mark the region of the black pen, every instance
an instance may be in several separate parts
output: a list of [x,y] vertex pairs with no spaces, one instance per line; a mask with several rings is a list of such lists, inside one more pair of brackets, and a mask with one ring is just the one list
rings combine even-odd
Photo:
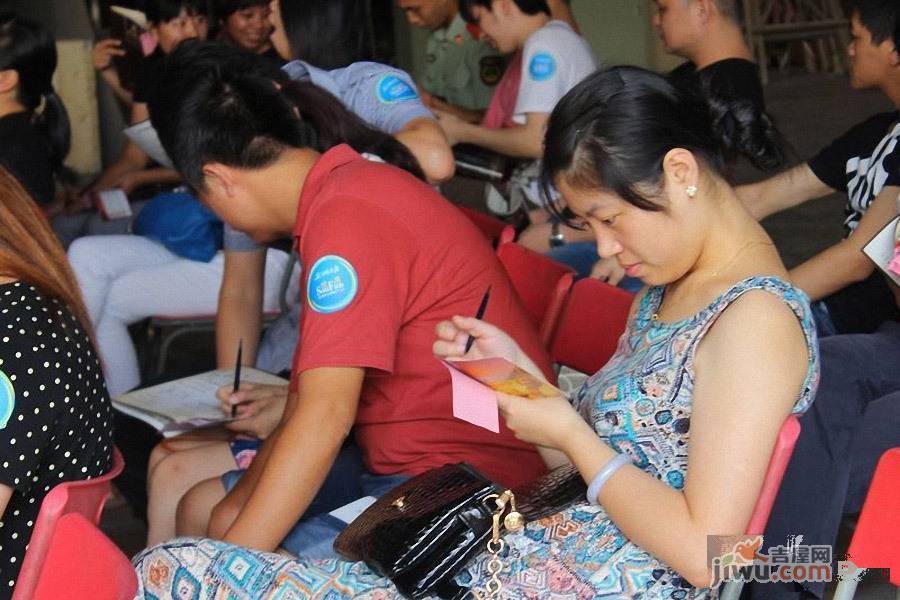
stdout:
[[[491,291],[491,286],[489,285],[482,299],[475,316],[476,319],[481,320],[485,314]],[[475,338],[470,334],[466,342],[464,354],[467,354],[470,350],[475,340]]]
[[[235,393],[239,390],[242,356],[242,340],[240,338],[234,375],[233,392],[231,393]],[[233,404],[231,410],[231,417],[236,419],[238,404]]]

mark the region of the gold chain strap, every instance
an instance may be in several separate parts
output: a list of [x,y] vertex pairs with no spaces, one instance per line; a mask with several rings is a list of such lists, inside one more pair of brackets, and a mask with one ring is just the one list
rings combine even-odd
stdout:
[[501,555],[505,547],[505,542],[502,538],[500,526],[502,516],[504,528],[513,531],[520,531],[525,525],[524,517],[516,511],[515,496],[509,489],[500,494],[488,496],[485,501],[494,500],[496,507],[492,517],[492,535],[487,544],[487,549],[491,557],[487,565],[489,578],[485,586],[486,590],[485,597],[489,600],[499,600],[502,589],[502,584],[499,575],[505,567]]

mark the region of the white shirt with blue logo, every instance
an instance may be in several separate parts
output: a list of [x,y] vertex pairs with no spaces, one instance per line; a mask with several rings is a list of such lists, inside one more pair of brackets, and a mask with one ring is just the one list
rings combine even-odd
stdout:
[[550,113],[558,102],[570,89],[595,70],[597,65],[588,42],[572,30],[567,23],[557,20],[552,20],[528,38],[523,49],[522,76],[513,118],[518,123],[525,124],[527,113]]

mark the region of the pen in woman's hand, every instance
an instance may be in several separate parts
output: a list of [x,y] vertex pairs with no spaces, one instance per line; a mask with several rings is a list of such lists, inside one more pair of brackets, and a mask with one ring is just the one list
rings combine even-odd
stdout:
[[[491,285],[489,285],[482,299],[475,316],[476,319],[481,320],[485,314],[491,291]],[[475,340],[474,336],[470,334],[468,337],[465,347],[464,355],[469,352]]]
[[[239,390],[242,356],[242,340],[240,338],[234,374],[233,393],[235,393]],[[237,413],[237,404],[232,404],[231,411],[231,417],[236,419]]]

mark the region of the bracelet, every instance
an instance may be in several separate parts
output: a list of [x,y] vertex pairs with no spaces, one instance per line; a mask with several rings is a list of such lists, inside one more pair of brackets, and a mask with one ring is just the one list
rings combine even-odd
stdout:
[[591,481],[586,494],[588,502],[592,505],[599,505],[598,496],[602,488],[609,479],[623,466],[631,461],[627,455],[619,453],[607,462],[594,477]]
[[548,243],[551,248],[559,247],[566,243],[564,233],[560,231],[560,222],[554,220],[551,225],[551,228]]

